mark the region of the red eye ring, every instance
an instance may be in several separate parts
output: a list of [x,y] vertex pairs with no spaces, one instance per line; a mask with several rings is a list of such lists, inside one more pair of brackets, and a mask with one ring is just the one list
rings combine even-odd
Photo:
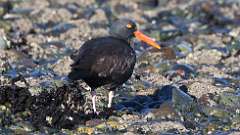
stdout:
[[130,29],[131,27],[132,29],[132,25],[131,24],[127,24],[126,27]]

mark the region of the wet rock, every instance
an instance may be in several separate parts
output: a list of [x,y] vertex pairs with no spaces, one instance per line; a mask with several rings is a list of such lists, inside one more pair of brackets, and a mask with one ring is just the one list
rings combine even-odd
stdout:
[[181,35],[180,31],[174,28],[175,29],[171,28],[170,30],[166,30],[156,31],[154,33],[154,31],[150,33],[154,35],[154,34],[157,35],[153,37],[156,37],[157,36],[156,40],[157,39],[160,41],[167,41],[180,35]]
[[[175,111],[173,104],[172,106],[171,102],[165,102],[161,104],[159,108],[152,109],[150,113],[152,115],[151,118],[152,120],[163,119],[175,119],[173,118],[178,117],[176,110]],[[148,114],[149,116],[149,113]],[[149,120],[149,117],[148,118]]]
[[131,132],[127,132],[122,135],[137,135],[135,133]]
[[[9,33],[9,38],[13,47],[11,48],[16,48],[21,47],[25,48],[23,47],[26,46],[26,40],[24,35],[27,34],[22,31],[16,30],[14,30],[14,32]],[[26,48],[22,50],[24,51],[28,50],[26,49]]]
[[137,102],[143,105],[147,103],[154,101],[153,100],[150,96],[138,95],[136,96],[131,100]]
[[[9,21],[0,20],[0,28],[4,30],[5,32],[9,32],[11,29],[11,25]],[[1,31],[2,31],[2,30],[1,29]]]
[[100,28],[98,29],[93,29],[91,33],[91,34],[93,38],[100,37],[108,36],[109,34],[109,32],[105,29]]
[[116,110],[118,107],[119,111],[121,111],[119,110],[131,113],[134,111],[141,111],[139,110],[143,109],[143,105],[142,105],[139,103],[135,101],[130,101],[132,100],[129,101],[121,102],[120,105],[115,106]]
[[236,135],[240,134],[240,132],[238,131],[234,131],[228,135]]
[[218,103],[223,105],[229,107],[234,110],[238,109],[240,106],[240,101],[239,103],[240,99],[240,96],[230,92],[223,92],[222,94],[221,92],[219,99],[218,98]]
[[20,18],[21,15],[28,15],[34,10],[31,8],[23,8],[19,7],[21,8],[15,7],[14,7],[8,15],[7,13],[4,17],[4,19],[16,19]]
[[236,57],[240,55],[240,49],[233,55]]
[[42,0],[41,2],[39,1],[22,1],[21,3],[17,4],[15,4],[14,8],[23,9],[31,9],[39,11],[40,10],[49,6],[49,2],[46,0]]
[[154,96],[153,94],[154,98],[162,102],[167,101],[169,100],[175,102],[176,100],[176,104],[178,102],[180,103],[182,101],[178,101],[178,100],[187,101],[192,101],[192,98],[188,95],[190,94],[186,93],[180,89],[174,86],[168,85],[163,86],[161,89],[157,89],[154,94]]
[[87,1],[83,0],[60,0],[62,1],[54,0],[50,0],[52,4],[53,3],[60,4],[61,5],[65,5],[69,3],[75,3],[84,7],[92,5],[95,3],[95,0],[91,0]]
[[133,1],[130,2],[126,0],[121,0],[123,1],[111,1],[110,3],[111,7],[111,11],[113,16],[117,16],[119,18],[130,18],[137,21],[137,22],[142,23],[146,22],[147,21],[144,17],[142,12],[136,7],[138,7],[137,3],[136,3]]
[[190,53],[192,53],[193,49],[192,48],[193,45],[191,43],[184,41],[183,41],[178,44],[177,45],[176,47],[175,47],[177,51],[176,50],[176,55],[181,58],[181,57],[185,57],[186,56]]
[[59,87],[56,91],[48,92],[44,91],[39,95],[34,97],[34,100],[30,109],[32,114],[31,119],[34,125],[37,126],[41,126],[45,125],[58,128],[73,128],[75,124],[76,125],[83,122],[84,118],[85,118],[83,106],[85,102],[85,101],[82,94],[81,93],[80,89],[78,88],[63,86],[64,87]]
[[138,0],[139,7],[145,9],[152,9],[157,7],[160,6],[165,5],[163,4],[167,2],[165,0],[161,1],[157,0],[152,0],[146,1],[142,0]]
[[123,1],[121,2],[117,3],[119,2],[116,2],[111,4],[116,4],[114,7],[114,11],[118,14],[124,13],[125,11],[125,13],[128,12],[133,12],[134,10],[134,6],[136,6],[134,2],[129,3],[127,4]]
[[11,47],[10,42],[6,37],[7,36],[0,36],[0,49],[4,49],[2,50],[10,48]]
[[174,49],[169,47],[163,47],[161,50],[162,54],[163,52],[163,57],[166,59],[171,60],[176,59],[177,55],[176,57],[176,53]]
[[91,126],[90,127],[96,126],[102,123],[103,121],[99,119],[91,119],[93,120],[86,121],[85,125],[87,126]]
[[107,24],[108,20],[107,15],[106,17],[105,11],[101,9],[97,9],[96,11],[95,9],[95,13],[92,17],[91,15],[90,22],[91,23],[106,24]]
[[118,121],[109,120],[107,121],[96,126],[96,128],[99,130],[104,130],[102,131],[106,130],[104,131],[109,130],[111,130],[109,131],[114,130],[120,130],[124,128],[124,124],[123,123],[119,123]]
[[207,134],[211,134],[215,132],[217,128],[218,128],[216,124],[209,123],[211,124],[208,124],[205,130],[206,135]]
[[53,22],[58,22],[67,21],[71,19],[72,15],[67,9],[63,8],[54,9],[50,8],[44,8],[44,10],[35,15],[39,22],[43,23],[50,22],[48,21]]
[[90,135],[94,133],[94,129],[90,127],[81,126],[77,128],[77,133],[82,134],[86,134]]
[[4,8],[0,7],[0,16],[4,15]]
[[70,68],[69,68],[72,63],[72,59],[71,61],[70,57],[64,57],[64,58],[58,61],[53,65],[52,64],[53,68],[53,71],[60,75],[66,75],[70,72]]
[[[75,25],[78,28],[70,29],[64,33],[60,35],[60,39],[64,41],[65,41],[66,44],[69,45],[73,46],[74,48],[79,49],[79,47],[83,44],[82,42],[92,37],[91,36],[90,34],[92,29],[91,28],[89,22],[88,24],[88,20],[84,19],[80,19],[72,21],[71,20],[71,24]],[[70,41],[68,40],[71,39]]]
[[240,29],[238,28],[237,28],[233,29],[233,30],[229,32],[229,35],[234,37],[237,38],[240,34]]
[[228,79],[222,78],[215,78],[214,80],[214,84],[217,86],[229,87],[230,85],[230,81]]
[[173,120],[173,122],[169,121],[163,121],[161,122],[155,122],[149,123],[149,125],[152,130],[152,132],[153,132],[157,133],[162,132],[166,131],[165,132],[169,130],[173,130],[174,129],[181,133],[182,132],[186,132],[187,130],[184,126],[184,125],[178,122],[174,122]]
[[[153,96],[156,101],[161,102],[157,104],[159,105],[157,106],[155,104],[155,108],[158,107],[155,110],[155,115],[165,119],[168,118],[174,119],[178,119],[181,117],[177,117],[179,112],[181,113],[185,113],[182,115],[186,116],[184,115],[188,116],[191,111],[197,112],[198,110],[196,107],[195,97],[192,96],[187,93],[183,92],[187,90],[184,90],[184,91],[176,87],[177,86],[166,85],[160,89],[156,90]],[[163,113],[158,113],[161,112]]]
[[172,98],[172,89],[176,89],[176,87],[169,85],[165,85],[167,86],[163,86],[161,89],[157,89],[154,94],[154,97],[158,100],[162,102],[169,100],[173,99]]
[[208,65],[214,64],[218,64],[222,57],[222,53],[216,50],[208,50],[204,49],[206,50],[198,51],[188,55],[187,57],[187,61],[191,62],[189,63],[205,64],[210,64]]
[[31,120],[34,126],[49,126],[61,128],[63,127],[68,128],[73,128],[75,124],[83,123],[85,118],[83,106],[85,102],[83,96],[79,90],[79,88],[69,87],[66,86],[58,87],[56,91],[49,92],[45,91],[42,92],[38,95],[32,96],[30,92],[26,88],[14,87],[5,87],[0,87],[1,95],[0,100],[2,105],[8,101],[11,105],[11,111],[14,113],[22,112],[28,109],[30,112],[28,116]]
[[[122,123],[125,123],[127,120],[129,123],[133,123],[139,121],[137,122],[142,121],[144,121],[140,118],[142,117],[137,114],[137,113],[135,114],[123,114],[121,117],[121,119],[117,118],[119,119],[114,119],[112,120],[118,121]],[[110,116],[109,120],[111,118]]]
[[15,20],[13,25],[12,23],[12,28],[16,31],[21,31],[19,32],[27,33],[33,29],[33,24],[30,19],[26,18],[20,18],[22,19],[17,19],[16,22]]
[[207,115],[221,119],[223,122],[225,118],[226,119],[225,122],[226,120],[229,121],[228,119],[230,119],[230,115],[229,112],[224,109],[222,109],[214,107],[204,107],[203,110],[203,112]]
[[12,122],[14,119],[14,117],[12,115],[11,111],[10,107],[11,109],[11,104],[9,103],[5,103],[5,105],[1,105],[0,108],[1,111],[0,116],[1,116],[0,119],[0,126],[10,126],[8,125],[12,124]]
[[188,108],[194,101],[194,100],[190,94],[189,96],[189,94],[182,91],[183,90],[179,90],[175,89],[177,90],[173,91],[173,95],[172,99],[173,98],[172,100],[176,108],[178,108],[178,107],[182,109],[185,109],[185,107]]
[[76,26],[72,24],[68,23],[60,23],[58,24],[51,29],[48,33],[54,35],[55,36],[60,35],[60,34],[65,32],[70,29],[75,28],[76,28]]
[[9,1],[5,0],[1,0],[0,3],[0,17],[2,17],[5,13],[9,12],[12,8],[12,3]]
[[[21,71],[20,69],[22,68],[22,70],[25,66],[25,68],[28,67],[28,68],[31,67],[32,67],[32,68],[36,66],[36,65],[33,60],[28,57],[27,55],[20,51],[16,51],[15,49],[11,49],[5,52],[6,56],[10,59],[8,59],[9,61],[7,62],[11,62],[9,64],[10,68],[9,68],[11,72],[11,69],[14,73],[15,71],[13,70],[17,70],[17,68]],[[15,64],[19,66],[13,68],[12,66],[15,66]]]
[[28,34],[26,37],[27,44],[31,45],[30,46],[34,44],[37,45],[43,44],[43,43],[47,42],[47,40],[45,36],[41,34],[36,35],[34,34]]
[[27,134],[30,132],[25,131],[22,127],[16,126],[11,126],[8,128],[12,130],[14,134]]
[[[171,60],[172,53],[170,52],[171,57],[168,57],[169,55],[168,51],[163,49],[163,51],[158,51],[150,50],[146,51],[140,55],[138,59],[138,63],[135,65],[139,68],[135,69],[137,70],[135,71],[139,74],[146,74],[155,73],[153,74],[156,78],[156,73],[160,73],[161,74],[167,71],[171,66],[171,61],[167,61],[163,60],[166,58],[170,58]],[[173,55],[175,56],[174,53]]]
[[182,79],[187,79],[194,78],[196,76],[196,72],[194,68],[190,65],[184,64],[177,64],[173,66],[170,71],[167,71],[166,75],[168,79],[172,80],[177,77],[180,77]]
[[194,129],[192,130],[196,129],[197,125],[198,124],[194,121],[190,120],[184,120],[184,122],[183,123],[186,129]]
[[32,102],[32,98],[30,92],[25,88],[18,87],[14,86],[13,87],[9,86],[1,86],[0,89],[1,92],[0,103],[3,104],[7,102],[11,103],[11,110],[14,114],[15,113],[19,112],[24,111],[28,108],[29,108]]
[[201,67],[197,69],[197,71],[199,74],[198,73],[199,76],[204,75],[211,75],[213,72],[215,74],[216,78],[218,77],[222,78],[221,77],[225,78],[226,76],[226,79],[228,75],[223,71],[224,70],[219,69],[219,67],[207,65],[202,65]]
[[240,39],[234,39],[228,44],[230,44],[229,48],[228,48],[233,55],[234,53],[235,58],[236,57],[239,55],[240,45]]
[[10,129],[14,131],[15,134],[26,134],[31,132],[35,130],[33,126],[32,127],[31,123],[27,122],[19,122],[18,124],[17,122],[15,126],[11,126]]
[[207,94],[203,94],[198,100],[199,105],[208,106],[213,107],[211,106],[216,106],[217,102],[216,104],[216,101],[214,101],[214,94],[213,93],[209,93]]
[[193,83],[188,85],[189,91],[190,94],[195,96],[199,98],[205,93],[215,93],[213,94],[220,93],[226,91],[232,91],[232,89],[228,87],[222,88],[217,87],[210,84],[206,82],[195,82]]

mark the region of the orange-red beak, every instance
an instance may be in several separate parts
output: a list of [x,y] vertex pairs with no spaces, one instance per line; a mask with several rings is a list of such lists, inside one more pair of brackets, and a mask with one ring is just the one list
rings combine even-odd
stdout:
[[147,43],[147,44],[159,49],[161,48],[160,45],[159,45],[152,39],[139,31],[135,31],[134,34],[137,39],[146,43]]

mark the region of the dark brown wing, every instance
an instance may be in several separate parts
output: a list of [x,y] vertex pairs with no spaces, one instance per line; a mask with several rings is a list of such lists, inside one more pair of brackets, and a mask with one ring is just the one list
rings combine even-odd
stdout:
[[122,40],[116,38],[108,37],[106,38],[100,38],[89,41],[84,44],[79,51],[78,57],[73,65],[72,63],[72,71],[69,75],[69,78],[73,80],[82,79],[86,81],[90,85],[96,87],[104,85],[109,84],[119,85],[127,80],[131,76],[134,66],[136,60],[135,53],[128,43]]

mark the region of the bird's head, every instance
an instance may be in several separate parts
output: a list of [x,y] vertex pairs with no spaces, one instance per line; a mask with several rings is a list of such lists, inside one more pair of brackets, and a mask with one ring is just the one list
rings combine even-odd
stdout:
[[111,35],[115,36],[115,37],[123,39],[128,41],[134,37],[141,41],[142,41],[156,48],[160,49],[160,47],[155,41],[138,30],[137,27],[136,23],[134,21],[126,19],[122,19],[115,22],[111,25],[110,30]]

